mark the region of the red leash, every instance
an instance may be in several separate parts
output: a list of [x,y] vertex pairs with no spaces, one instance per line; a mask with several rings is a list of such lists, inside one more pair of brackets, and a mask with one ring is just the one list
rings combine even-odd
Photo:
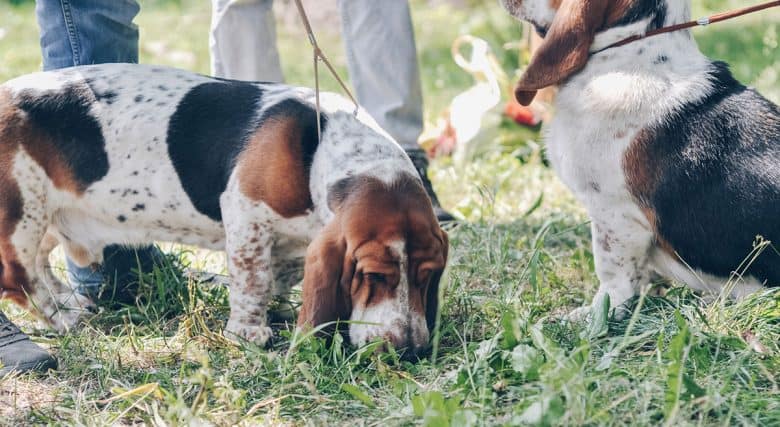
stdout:
[[696,20],[657,29],[648,32],[643,35],[635,35],[608,46],[600,50],[601,51],[616,47],[618,47],[640,40],[650,37],[693,27],[698,26],[704,26],[715,23],[774,7],[780,6],[780,0],[772,1],[754,6],[721,13]]

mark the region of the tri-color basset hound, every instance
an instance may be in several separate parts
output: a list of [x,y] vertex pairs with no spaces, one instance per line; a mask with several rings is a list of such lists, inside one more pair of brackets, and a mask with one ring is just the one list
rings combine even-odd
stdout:
[[[690,20],[690,0],[501,0],[508,11],[517,18],[532,23],[546,39],[515,88],[518,101],[529,104],[536,90],[552,85],[561,85],[556,102],[556,116],[546,129],[547,153],[559,176],[586,207],[592,220],[593,248],[600,285],[596,298],[609,294],[613,308],[622,305],[657,276],[675,279],[697,289],[717,294],[728,284],[726,291],[737,298],[767,286],[780,286],[780,151],[780,109],[772,103],[734,79],[725,63],[712,61],[701,54],[689,30],[666,33],[618,47],[608,47],[628,37]],[[775,244],[756,256],[750,256],[759,236]]]
[[437,308],[438,284],[447,259],[448,239],[437,221],[414,165],[395,141],[361,110],[354,114],[354,106],[336,95],[322,94],[321,142],[318,138],[314,91],[285,85],[221,80],[170,68],[128,64],[105,64],[32,74],[14,79],[0,86],[0,247],[2,296],[34,308],[58,330],[70,329],[92,303],[56,279],[49,265],[49,252],[60,243],[69,257],[82,267],[101,262],[103,246],[113,243],[136,245],[156,240],[171,241],[226,251],[232,281],[226,334],[264,345],[271,335],[265,314],[271,296],[285,293],[291,284],[275,281],[274,271],[306,257],[299,326],[315,326],[338,319],[358,321],[349,326],[349,336],[356,345],[377,338],[389,340],[395,347],[416,351],[426,346]]

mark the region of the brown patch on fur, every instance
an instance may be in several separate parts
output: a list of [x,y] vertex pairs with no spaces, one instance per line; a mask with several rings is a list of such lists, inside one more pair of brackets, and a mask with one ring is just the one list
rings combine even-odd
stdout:
[[641,206],[649,206],[649,199],[655,191],[658,183],[659,178],[656,174],[657,169],[652,166],[657,160],[653,154],[651,145],[653,144],[654,140],[652,133],[647,130],[641,130],[625,152],[622,164],[628,188],[632,195],[639,201]]
[[609,9],[607,13],[606,19],[606,23],[605,27],[608,27],[618,22],[625,16],[629,9],[636,0],[614,0]]
[[656,143],[652,133],[643,129],[629,146],[624,155],[622,165],[628,189],[644,214],[653,229],[656,245],[672,257],[677,258],[676,252],[669,242],[660,235],[657,216],[651,202],[652,197],[655,192],[660,179],[657,165],[660,159],[656,158],[651,145]]
[[72,262],[78,266],[84,267],[90,266],[94,264],[94,259],[86,249],[82,246],[78,245],[68,242],[63,242],[63,247],[68,257]]
[[18,184],[12,174],[13,159],[19,149],[19,141],[8,136],[12,134],[11,128],[16,113],[10,102],[10,94],[0,89],[0,298],[8,298],[21,305],[26,305],[29,282],[25,270],[17,260],[17,254],[11,240],[16,227],[23,217],[23,201]]
[[263,201],[282,217],[289,218],[305,214],[313,205],[309,189],[309,174],[304,165],[302,143],[303,131],[297,120],[291,117],[283,117],[270,120],[262,125],[251,138],[247,146],[239,157],[237,170],[241,193],[255,201]]
[[42,167],[56,188],[79,195],[83,193],[88,185],[77,180],[60,150],[58,150],[57,145],[46,133],[27,120],[23,112],[13,105],[10,93],[4,91],[0,96],[0,136],[3,140],[2,144],[15,150],[20,146]]

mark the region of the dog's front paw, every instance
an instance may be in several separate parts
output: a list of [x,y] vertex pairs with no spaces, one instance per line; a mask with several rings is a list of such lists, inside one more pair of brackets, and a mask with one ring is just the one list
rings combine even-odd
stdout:
[[610,299],[608,295],[603,296],[597,296],[592,304],[580,307],[573,310],[564,318],[571,322],[583,322],[590,323],[595,319],[599,321],[605,321],[611,318],[618,321],[624,320],[631,312],[625,304],[622,304],[617,307],[610,307]]
[[575,322],[577,323],[582,322],[586,322],[590,320],[592,311],[592,305],[587,305],[585,306],[579,307],[573,310],[566,315],[565,319],[571,322]]
[[240,341],[245,340],[253,343],[261,347],[265,347],[268,342],[273,335],[271,328],[265,325],[253,325],[245,324],[240,322],[228,321],[223,334],[228,338],[234,341]]
[[79,294],[74,293],[65,297],[58,307],[51,310],[43,310],[50,322],[52,327],[60,333],[65,333],[73,329],[87,316],[97,311],[95,306],[91,299]]

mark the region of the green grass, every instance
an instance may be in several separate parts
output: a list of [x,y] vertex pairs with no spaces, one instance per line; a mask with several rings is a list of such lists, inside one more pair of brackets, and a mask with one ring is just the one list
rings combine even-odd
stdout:
[[[136,306],[104,309],[79,330],[63,336],[52,335],[22,311],[4,302],[1,306],[38,341],[57,355],[62,369],[47,375],[0,378],[0,424],[154,425],[216,424],[369,425],[780,425],[780,292],[767,292],[736,304],[725,300],[706,304],[684,288],[671,287],[664,297],[646,296],[633,301],[633,316],[623,321],[612,321],[597,313],[591,326],[562,322],[559,315],[590,300],[597,287],[586,214],[543,162],[538,134],[503,124],[488,153],[465,164],[444,160],[434,163],[433,179],[445,204],[467,220],[450,230],[452,248],[434,357],[413,365],[392,355],[374,355],[369,347],[358,349],[293,335],[292,328],[277,324],[280,335],[269,350],[231,345],[219,333],[228,313],[225,288],[194,285],[175,273],[177,264],[224,269],[221,256],[175,247],[168,263],[145,277]],[[508,74],[512,75],[519,54],[502,50],[501,45],[518,37],[521,30],[490,0],[465,9],[413,3],[428,120],[434,120],[452,97],[472,84],[469,76],[459,71],[450,59],[449,42],[460,33],[473,33],[489,40]],[[209,14],[207,1],[146,1],[138,21],[142,32],[142,60],[208,72],[207,33]],[[729,61],[739,78],[780,102],[778,39],[780,18],[765,14],[695,32],[706,54]],[[31,2],[13,6],[0,1],[0,81],[38,69],[40,61]],[[280,29],[280,49],[288,82],[309,85],[313,82],[307,42],[298,29]],[[317,27],[322,44],[343,74],[345,66],[337,31]],[[739,1],[706,1],[710,9],[739,5]],[[325,87],[336,90],[335,82],[326,78]]]

